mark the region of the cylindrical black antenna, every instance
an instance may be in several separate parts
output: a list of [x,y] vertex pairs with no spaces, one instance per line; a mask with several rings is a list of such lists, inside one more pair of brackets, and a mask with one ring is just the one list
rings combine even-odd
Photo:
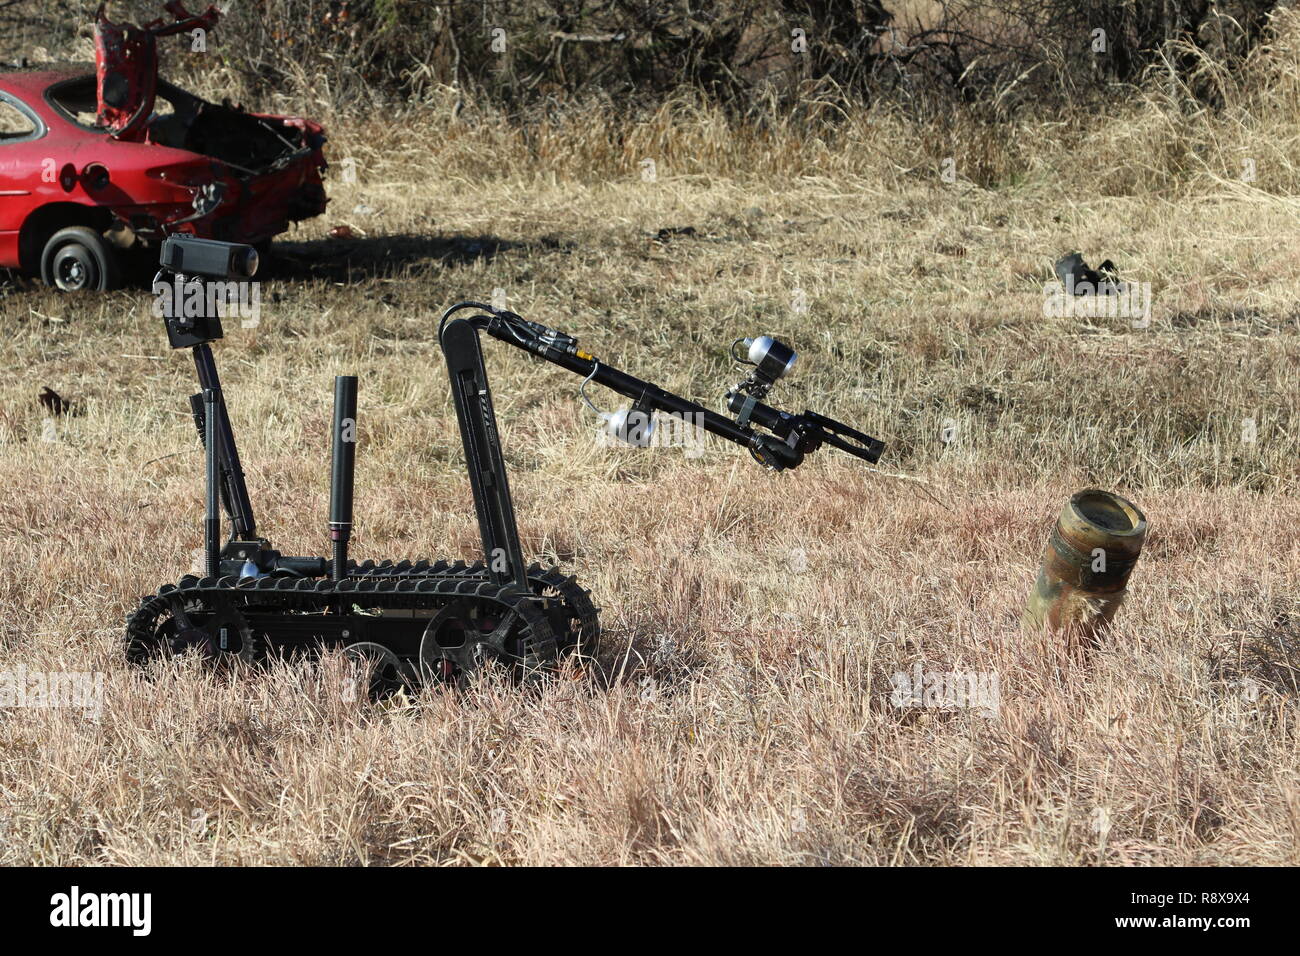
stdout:
[[358,379],[354,376],[337,376],[335,382],[332,455],[331,495],[329,524],[333,553],[333,580],[341,580],[346,577],[349,541],[353,515],[353,494],[356,444],[356,416]]
[[220,401],[220,390],[215,388],[206,388],[203,393],[203,401],[205,417],[205,562],[206,576],[215,577],[219,576],[220,558],[220,530],[221,522],[219,500],[220,473],[217,446],[219,435],[217,428],[217,412]]

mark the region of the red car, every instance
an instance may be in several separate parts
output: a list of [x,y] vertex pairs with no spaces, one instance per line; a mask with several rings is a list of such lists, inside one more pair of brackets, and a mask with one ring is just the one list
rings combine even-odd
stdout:
[[46,283],[63,290],[106,290],[120,283],[125,259],[132,251],[153,250],[166,235],[175,232],[265,246],[292,223],[320,215],[326,206],[322,126],[306,119],[250,113],[235,107],[210,103],[158,78],[155,37],[215,26],[217,10],[192,18],[176,0],[165,5],[176,22],[156,21],[141,28],[110,23],[101,15],[96,27],[97,69],[0,72],[0,266],[39,275]]

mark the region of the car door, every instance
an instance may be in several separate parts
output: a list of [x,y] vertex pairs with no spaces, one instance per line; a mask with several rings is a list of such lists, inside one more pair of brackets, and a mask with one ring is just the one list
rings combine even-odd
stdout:
[[18,234],[22,223],[40,198],[36,196],[41,170],[36,142],[46,135],[47,129],[38,114],[16,95],[0,90],[0,267],[12,268],[18,266]]

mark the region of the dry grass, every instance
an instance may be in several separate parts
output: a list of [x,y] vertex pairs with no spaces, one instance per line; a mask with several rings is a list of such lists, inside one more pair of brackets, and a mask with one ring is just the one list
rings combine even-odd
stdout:
[[[971,126],[910,127],[891,115],[859,116],[820,143],[783,130],[743,131],[694,106],[621,126],[608,114],[527,131],[455,123],[431,104],[394,130],[335,117],[333,158],[356,157],[359,182],[333,184],[331,214],[292,237],[290,275],[267,285],[258,329],[230,328],[218,351],[263,530],[291,554],[323,549],[331,375],[363,375],[358,556],[473,556],[478,546],[434,324],[446,303],[505,289],[513,309],[576,333],[600,357],[709,403],[733,379],[723,349],[737,335],[773,330],[805,354],[781,400],[850,420],[890,443],[882,475],[829,452],[793,474],[765,476],[737,449],[712,444],[703,457],[597,448],[573,377],[488,345],[526,550],[570,565],[603,605],[607,639],[597,673],[525,695],[497,681],[379,708],[346,700],[332,664],[221,678],[185,662],[149,679],[120,662],[121,621],[142,594],[190,569],[200,538],[200,456],[185,406],[193,375],[185,356],[170,354],[144,291],[65,299],[35,287],[0,289],[0,533],[0,670],[103,671],[104,711],[0,709],[0,863],[1300,863],[1296,712],[1300,387],[1296,136],[1294,32],[1227,118],[1183,114],[1163,93],[1096,127],[1033,122],[996,134]],[[1051,641],[1022,634],[1017,623],[1051,520],[1069,492],[1093,483],[1133,497],[1153,529],[1111,640],[1087,661],[1064,659]],[[1153,322],[1044,317],[1042,288],[1054,257],[1077,248],[1154,287]],[[916,665],[997,673],[1002,694],[997,714],[894,708],[888,678]],[[79,414],[45,423],[35,395],[46,384],[80,403]],[[1234,180],[1241,148],[1257,158],[1257,182]],[[349,244],[324,237],[344,220],[366,236]],[[655,243],[660,228],[688,226],[696,236]],[[958,157],[958,183],[938,179],[944,155]],[[656,158],[656,182],[640,178],[641,159]]]

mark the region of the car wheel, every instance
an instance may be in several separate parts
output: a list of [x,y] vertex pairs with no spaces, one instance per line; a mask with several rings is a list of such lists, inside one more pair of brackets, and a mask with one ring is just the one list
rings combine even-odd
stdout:
[[41,265],[42,278],[45,283],[62,291],[107,291],[120,285],[120,271],[115,252],[101,236],[89,227],[75,226],[62,229],[54,233],[46,243],[42,254]]

